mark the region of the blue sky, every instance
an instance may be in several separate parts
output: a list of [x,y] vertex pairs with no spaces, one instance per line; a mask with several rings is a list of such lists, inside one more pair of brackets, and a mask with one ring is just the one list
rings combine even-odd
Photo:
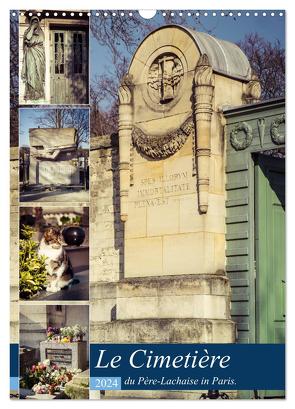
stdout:
[[[37,128],[38,126],[38,116],[39,118],[42,112],[44,113],[45,109],[41,107],[39,108],[23,108],[19,110],[19,146],[29,146],[29,129],[32,128]],[[84,148],[88,148],[90,146],[87,144],[83,143],[80,145]],[[47,107],[46,110],[48,110]]]
[[[247,10],[251,15],[246,17],[246,11],[240,10],[236,11],[232,9],[233,17],[229,16],[221,17],[220,10],[216,10],[217,16],[213,18],[212,14],[213,10],[208,10],[208,17],[203,15],[206,10],[200,10],[200,24],[196,22],[196,16],[187,17],[185,26],[186,25],[199,31],[205,31],[215,36],[228,41],[237,42],[243,39],[246,34],[251,33],[258,33],[259,35],[272,43],[279,39],[282,46],[285,47],[285,16],[279,16],[280,10],[275,10],[275,17],[270,16],[270,11],[267,11],[267,16],[263,16],[261,11],[256,10],[252,11]],[[95,75],[100,75],[111,70],[112,63],[110,54],[107,48],[99,44],[97,40],[90,34],[90,51],[91,71],[90,76],[93,81]],[[148,20],[152,25],[158,27],[163,25],[163,19],[159,12],[156,16]],[[237,12],[241,12],[242,16],[237,16]],[[99,18],[108,18],[106,17],[94,17],[92,19]],[[258,16],[254,16],[254,12],[258,12]],[[137,11],[132,12],[137,14]],[[128,15],[125,17],[128,19]]]

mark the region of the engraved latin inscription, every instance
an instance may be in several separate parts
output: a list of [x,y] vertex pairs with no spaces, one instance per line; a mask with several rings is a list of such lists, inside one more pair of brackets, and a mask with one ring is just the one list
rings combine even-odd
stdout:
[[139,183],[135,186],[137,199],[134,203],[135,208],[144,207],[151,207],[168,205],[170,198],[181,194],[187,194],[193,192],[193,187],[191,174],[187,171],[183,171],[162,176],[154,177],[149,177],[140,179]]

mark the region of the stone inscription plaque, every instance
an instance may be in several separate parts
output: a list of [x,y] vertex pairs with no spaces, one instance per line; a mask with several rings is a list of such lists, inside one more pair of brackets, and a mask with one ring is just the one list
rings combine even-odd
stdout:
[[[45,184],[55,184],[53,185],[61,184],[66,185],[75,184],[79,184],[79,169],[72,164],[66,161],[55,162],[45,161],[40,162],[37,171],[37,175],[39,170],[39,182],[36,183]],[[38,176],[37,179],[38,182]]]
[[72,359],[72,353],[71,349],[57,349],[47,348],[45,351],[46,359],[48,359],[53,363],[60,364],[58,365],[64,366],[62,365],[67,366],[71,365]]
[[186,194],[192,192],[193,188],[192,183],[191,172],[185,171],[154,177],[149,177],[140,179],[138,184],[135,186],[137,199],[134,203],[134,208],[168,205],[171,198],[176,195]]

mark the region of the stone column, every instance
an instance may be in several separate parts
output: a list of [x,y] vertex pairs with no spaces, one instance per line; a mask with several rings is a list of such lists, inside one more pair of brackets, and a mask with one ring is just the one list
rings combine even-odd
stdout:
[[130,183],[130,149],[132,126],[132,103],[131,83],[130,78],[126,76],[119,88],[119,161],[120,183],[120,217],[123,222],[127,220],[128,216],[128,195]]
[[198,196],[199,200],[199,213],[207,213],[208,207],[208,197],[210,178],[210,165],[211,143],[211,129],[212,103],[214,90],[213,79],[213,71],[206,54],[203,54],[200,58],[196,68],[194,82],[194,112],[196,127],[196,151],[197,173]]

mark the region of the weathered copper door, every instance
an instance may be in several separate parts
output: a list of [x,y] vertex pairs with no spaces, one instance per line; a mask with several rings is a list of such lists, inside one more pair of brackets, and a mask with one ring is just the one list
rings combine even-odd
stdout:
[[52,104],[84,104],[88,103],[88,44],[87,31],[80,29],[63,29],[55,28],[50,30],[50,51],[51,55],[50,70],[50,99]]

